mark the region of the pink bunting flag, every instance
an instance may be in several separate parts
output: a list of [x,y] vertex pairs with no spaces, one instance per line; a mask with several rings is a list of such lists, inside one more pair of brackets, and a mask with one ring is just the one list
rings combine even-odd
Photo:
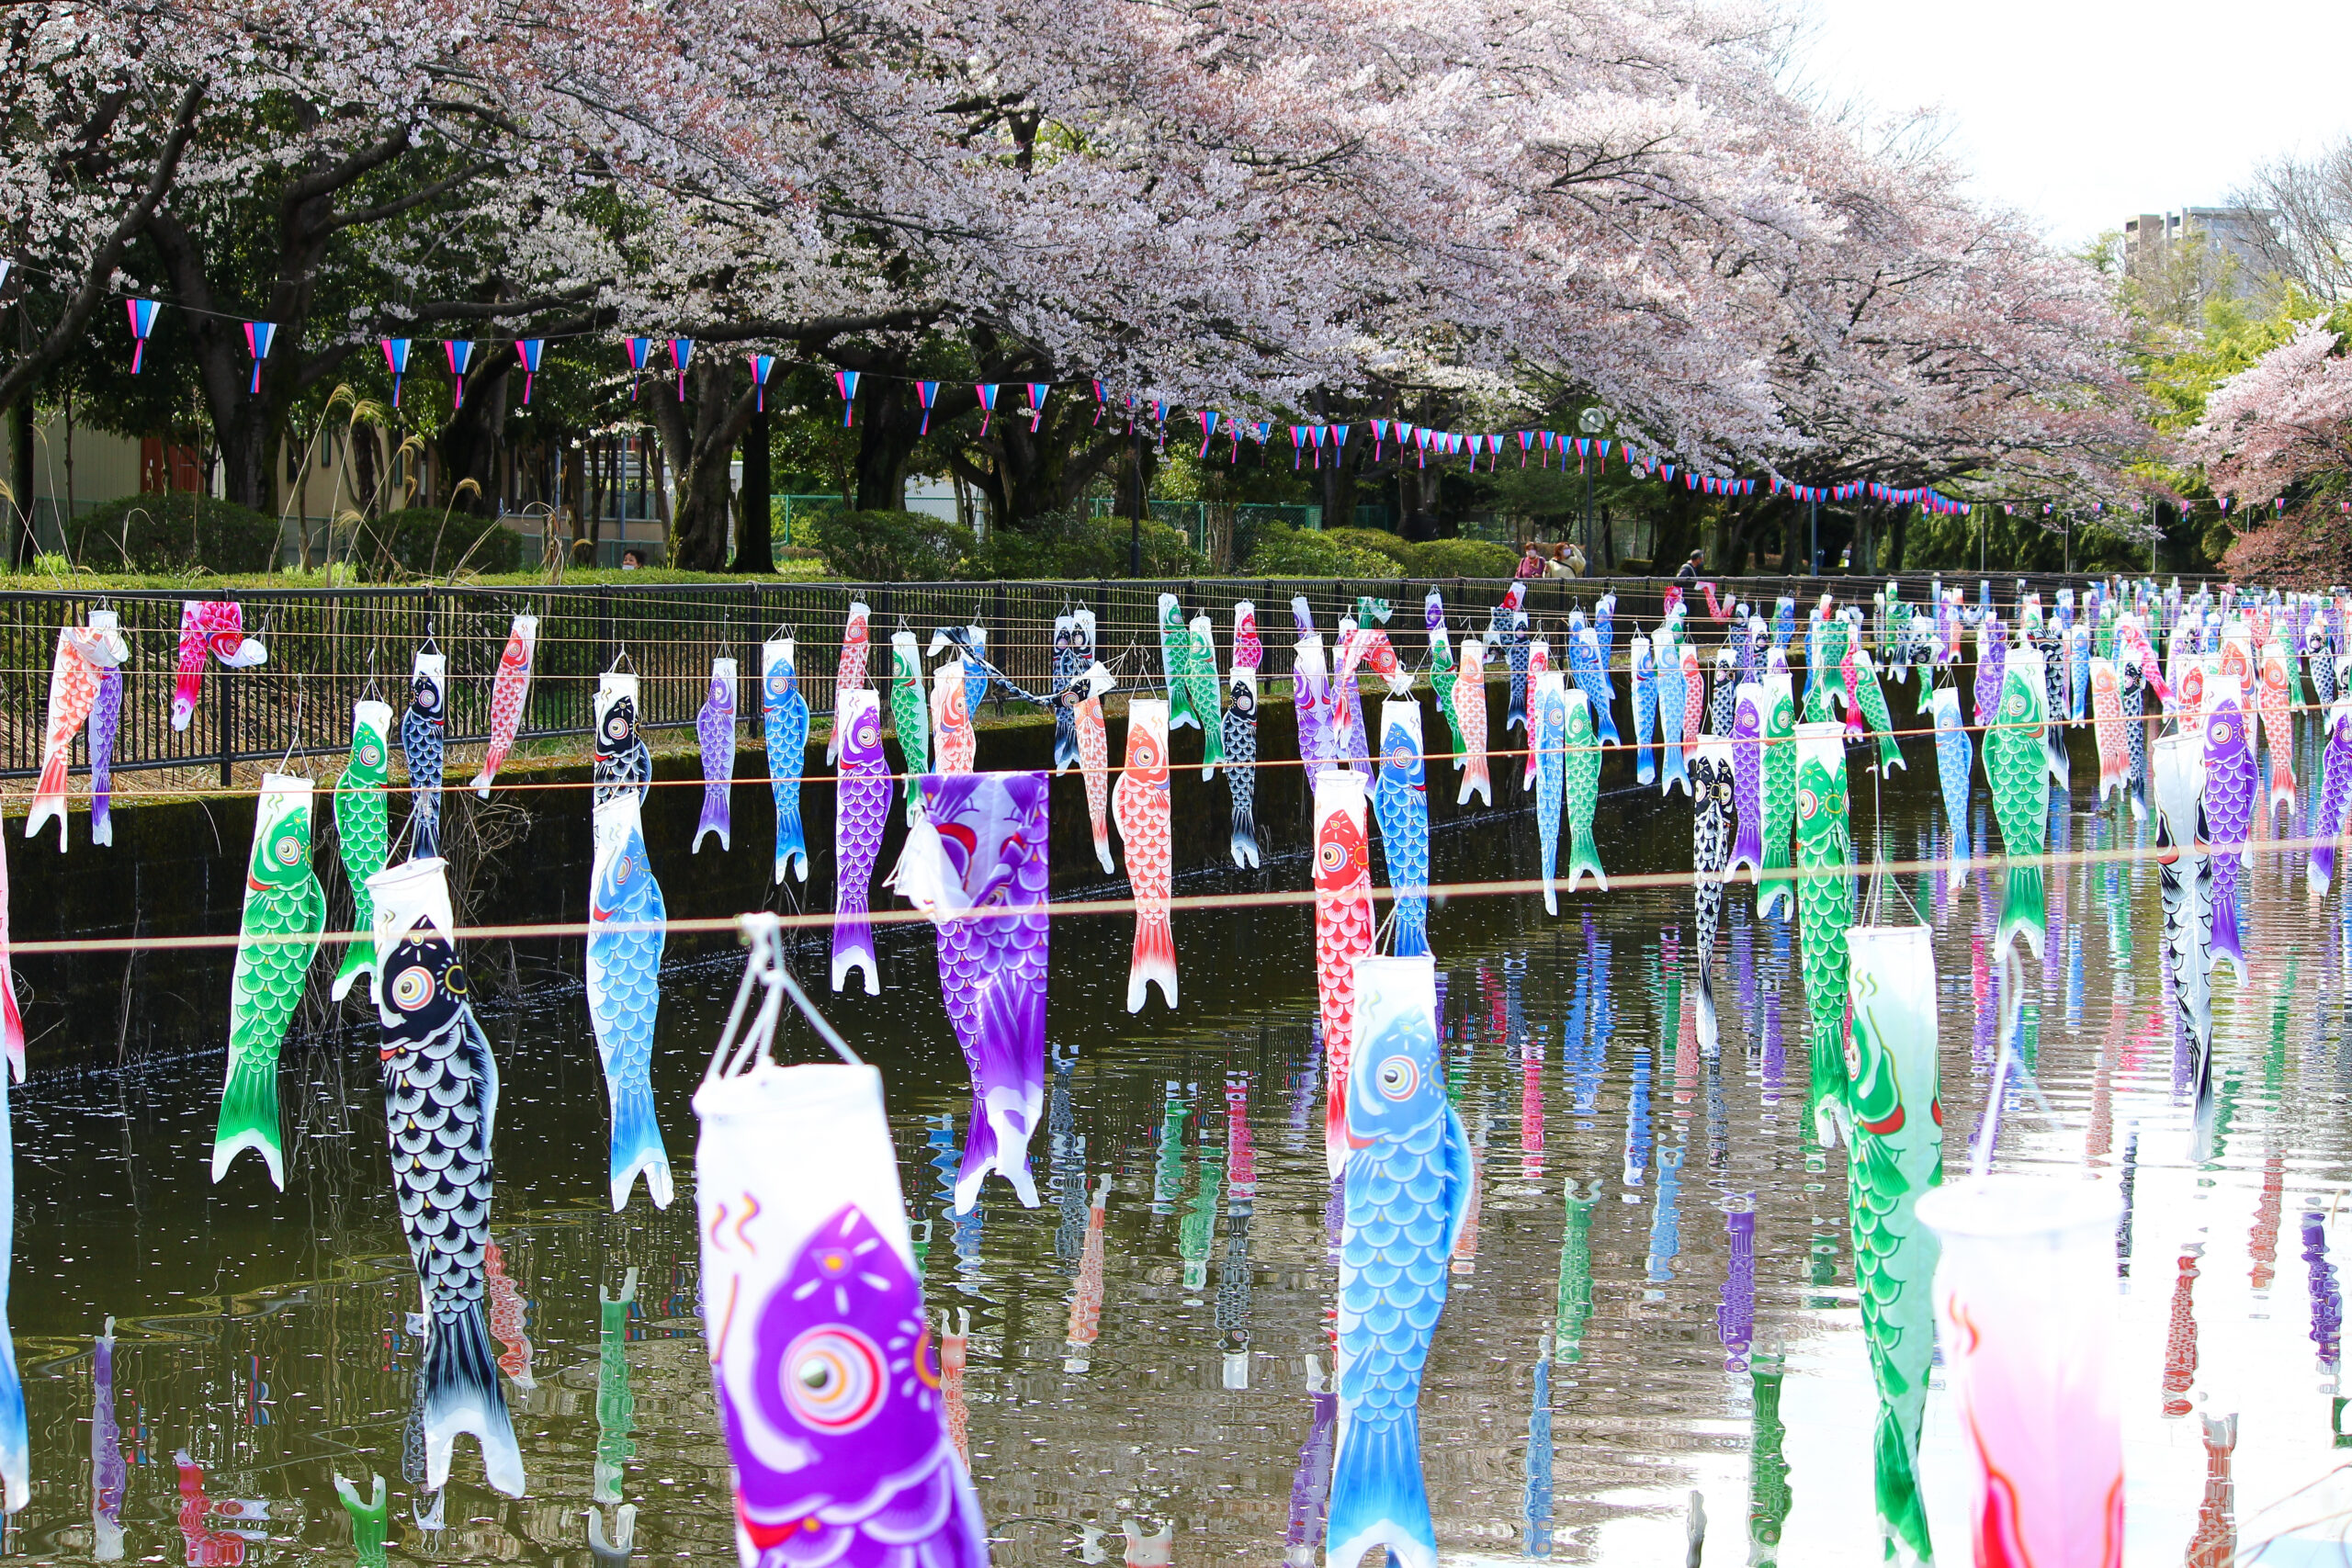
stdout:
[[[1198,415],[1203,434],[1202,443],[1198,455],[1199,459],[1205,459],[1211,439],[1221,417],[1219,413],[1210,411],[1201,411]],[[1238,454],[1238,437],[1236,438],[1236,449]]]
[[626,340],[628,355],[632,369],[632,401],[638,399],[639,379],[649,361],[653,340],[648,337],[632,336]]
[[942,382],[934,380],[918,380],[915,385],[922,415],[919,435],[927,435],[929,423]]
[[834,378],[838,391],[843,401],[843,428],[849,428],[853,425],[854,401],[860,373],[853,370],[835,371]]
[[517,341],[514,346],[526,374],[522,405],[527,407],[530,403],[534,379],[542,361],[545,343],[544,339],[525,339]]
[[1374,418],[1371,423],[1375,443],[1372,462],[1378,463],[1382,454],[1382,446],[1387,434],[1390,422],[1385,419]]
[[693,340],[689,338],[674,337],[668,340],[669,350],[676,378],[677,393],[680,402],[684,401],[684,378],[693,350]]
[[1030,429],[1034,434],[1038,432],[1044,408],[1050,390],[1050,383],[1025,383],[1025,388],[1031,422]]
[[772,355],[754,354],[747,356],[754,381],[756,410],[764,412],[764,388],[772,374],[777,357]]
[[975,389],[983,411],[983,423],[980,434],[986,436],[997,400],[999,384],[975,384]]

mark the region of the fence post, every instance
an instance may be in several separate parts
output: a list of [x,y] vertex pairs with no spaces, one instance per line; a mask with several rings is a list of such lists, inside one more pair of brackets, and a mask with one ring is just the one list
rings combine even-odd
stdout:
[[[216,719],[219,728],[219,786],[225,791],[232,786],[234,750],[233,726],[232,671],[224,666],[216,671],[214,678],[218,693]],[[208,649],[203,657],[209,659],[210,655]]]

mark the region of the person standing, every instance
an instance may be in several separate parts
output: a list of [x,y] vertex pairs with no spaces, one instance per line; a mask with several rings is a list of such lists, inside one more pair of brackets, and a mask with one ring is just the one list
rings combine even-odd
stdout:
[[1544,574],[1544,561],[1540,546],[1532,539],[1527,545],[1516,570],[1515,578],[1522,580],[1540,577]]

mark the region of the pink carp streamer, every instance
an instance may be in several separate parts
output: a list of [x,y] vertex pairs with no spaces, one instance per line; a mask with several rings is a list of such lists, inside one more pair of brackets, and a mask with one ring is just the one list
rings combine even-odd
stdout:
[[489,799],[497,772],[509,754],[520,727],[531,682],[538,618],[529,615],[515,615],[494,679],[491,710],[490,736],[481,769],[471,783],[479,798]]
[[[106,676],[117,671],[128,654],[127,645],[113,625],[114,617],[103,612],[93,615],[91,627],[61,627],[51,673],[43,753],[35,795],[26,821],[25,835],[29,841],[53,818],[59,823],[58,848],[62,854],[67,850],[66,807],[67,778],[72,741],[96,709]],[[116,711],[119,715],[119,674]]]
[[187,729],[201,694],[207,654],[232,669],[256,667],[266,661],[266,650],[261,641],[243,633],[242,605],[232,602],[184,601],[171,720],[174,730]]

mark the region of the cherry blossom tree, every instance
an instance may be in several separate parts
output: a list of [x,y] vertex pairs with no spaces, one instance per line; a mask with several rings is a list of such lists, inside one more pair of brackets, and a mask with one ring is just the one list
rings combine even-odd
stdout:
[[[119,267],[192,310],[204,389],[237,494],[266,492],[266,456],[287,406],[388,334],[481,338],[464,411],[442,437],[453,471],[479,473],[497,446],[514,335],[587,332],[694,340],[685,391],[643,408],[668,455],[680,564],[718,565],[725,555],[728,459],[757,415],[744,355],[770,352],[861,372],[860,501],[894,500],[922,421],[905,378],[946,383],[931,421],[971,432],[955,459],[1007,522],[1069,503],[1136,444],[1124,417],[1095,422],[1086,391],[1272,422],[1416,408],[1510,424],[1563,403],[1606,405],[1617,437],[1702,471],[2098,489],[2142,434],[2120,367],[2120,332],[2096,281],[2009,216],[1963,199],[1951,169],[1916,145],[1827,118],[1782,86],[1778,16],[1739,0],[1297,0],[1263,10],[1070,0],[679,0],[653,8],[571,0],[332,0],[302,8],[171,12],[173,37],[142,34],[158,14],[37,0],[16,13],[45,39],[17,90],[43,133],[0,153],[0,198],[71,186],[72,218],[12,235],[18,255],[103,295]],[[1001,412],[979,438],[972,382],[1054,386],[1045,419]],[[290,345],[247,397],[240,316],[277,321]],[[178,163],[166,164],[177,93],[198,93]],[[1340,499],[1367,449],[1356,443],[1332,478]],[[6,370],[20,387],[46,367],[22,355]]]
[[2342,476],[2352,471],[2352,363],[2337,333],[2324,321],[2311,321],[2247,368],[2217,386],[2207,400],[2205,416],[2183,440],[2185,457],[2204,465],[2211,490],[2243,502],[2267,502],[2321,475]]

